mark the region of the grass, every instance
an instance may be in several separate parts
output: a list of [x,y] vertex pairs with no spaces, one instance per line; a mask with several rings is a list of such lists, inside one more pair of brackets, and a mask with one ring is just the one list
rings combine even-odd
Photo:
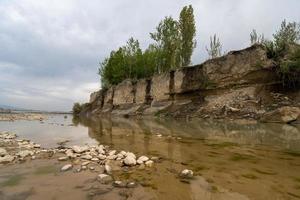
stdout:
[[15,186],[19,184],[23,178],[23,176],[21,175],[14,175],[10,177],[8,177],[10,178],[0,184],[2,187],[10,187]]

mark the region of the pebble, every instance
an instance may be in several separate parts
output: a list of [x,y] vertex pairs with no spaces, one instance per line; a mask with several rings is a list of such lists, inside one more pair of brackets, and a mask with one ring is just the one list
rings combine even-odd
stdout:
[[113,186],[117,187],[122,188],[126,187],[128,185],[124,182],[120,181],[114,181],[113,184]]
[[86,170],[87,168],[87,166],[82,166],[81,168],[82,170]]
[[99,160],[99,158],[92,158],[91,161],[93,161],[98,162]]
[[87,160],[91,160],[93,157],[90,155],[83,155],[79,158]]
[[72,167],[72,164],[66,164],[68,165],[64,165],[61,169],[61,171],[67,171],[71,169],[72,169],[73,165]]
[[149,158],[145,156],[142,156],[138,158],[137,162],[138,164],[142,164],[147,161],[149,160]]
[[152,167],[154,163],[152,160],[149,160],[145,162],[146,167]]
[[93,171],[94,169],[95,171],[95,167],[91,167],[93,166],[89,167],[89,169]]
[[112,177],[110,175],[104,174],[99,174],[98,177],[98,181],[100,181],[100,183],[104,184],[108,184],[108,183],[113,181]]
[[113,150],[109,152],[109,156],[115,155],[116,154],[116,150]]
[[101,154],[99,154],[98,157],[100,160],[105,160],[106,158],[106,156]]
[[84,162],[80,165],[84,166],[86,166],[91,162],[89,161],[85,161],[87,162]]
[[112,174],[112,168],[107,164],[105,164],[104,171],[108,174]]
[[76,153],[82,153],[88,150],[88,147],[86,146],[80,146],[76,145],[72,147],[72,150]]
[[68,157],[60,157],[59,156],[58,161],[64,161],[68,160]]
[[192,178],[193,176],[193,171],[188,169],[184,169],[180,174],[181,177],[184,178]]

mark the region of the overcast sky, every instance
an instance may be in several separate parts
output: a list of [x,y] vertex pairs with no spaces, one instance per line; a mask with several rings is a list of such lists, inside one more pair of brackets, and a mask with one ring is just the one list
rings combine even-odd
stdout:
[[88,101],[90,92],[100,89],[100,82],[97,73],[98,63],[114,49],[124,44],[128,38],[132,36],[140,41],[144,49],[151,41],[149,35],[164,16],[170,15],[177,19],[182,6],[193,4],[197,26],[197,47],[194,52],[192,62],[196,64],[208,58],[205,48],[209,41],[209,36],[215,33],[219,36],[223,44],[223,51],[228,51],[249,46],[249,34],[253,28],[264,33],[266,37],[270,37],[279,26],[283,19],[300,22],[300,0],[195,0],[191,1],[185,0],[143,0],[0,0],[0,104],[32,109],[53,110],[70,110],[75,101],[83,102]]

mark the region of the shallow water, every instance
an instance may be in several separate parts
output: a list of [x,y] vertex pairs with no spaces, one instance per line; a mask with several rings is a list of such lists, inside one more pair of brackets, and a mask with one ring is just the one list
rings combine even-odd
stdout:
[[[46,147],[55,147],[57,142],[66,139],[70,140],[69,145],[76,144],[90,144],[99,143],[109,145],[118,150],[131,151],[139,155],[158,156],[163,158],[161,163],[156,163],[154,168],[146,170],[139,170],[132,172],[115,174],[115,178],[136,180],[144,186],[142,192],[150,199],[278,199],[300,199],[300,125],[295,126],[278,124],[262,124],[250,121],[212,121],[202,120],[184,121],[149,119],[126,119],[122,118],[83,120],[72,120],[72,116],[56,115],[51,115],[44,122],[32,121],[0,122],[0,130],[7,130],[16,132],[20,138],[27,138]],[[0,174],[5,176],[0,176],[0,189],[7,194],[25,190],[24,185],[28,186],[26,191],[30,191],[28,196],[35,199],[44,193],[51,193],[48,199],[59,199],[65,193],[58,188],[66,186],[65,194],[69,194],[74,199],[81,199],[87,195],[81,190],[76,188],[74,179],[85,181],[93,176],[91,174],[81,175],[75,179],[72,172],[64,174],[56,173],[61,164],[53,161],[44,163],[40,161],[2,168],[0,167]],[[191,169],[195,172],[196,178],[188,183],[182,182],[177,177],[179,172],[186,168]],[[38,184],[41,182],[47,186],[44,187]],[[63,184],[55,184],[55,180]],[[34,192],[28,190],[33,187]],[[136,195],[132,199],[139,199]]]

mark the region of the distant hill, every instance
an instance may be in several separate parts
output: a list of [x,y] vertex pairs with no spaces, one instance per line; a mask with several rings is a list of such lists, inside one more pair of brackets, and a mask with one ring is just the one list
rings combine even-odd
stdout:
[[0,108],[7,110],[26,110],[26,109],[14,107],[13,106],[3,105],[0,104]]

